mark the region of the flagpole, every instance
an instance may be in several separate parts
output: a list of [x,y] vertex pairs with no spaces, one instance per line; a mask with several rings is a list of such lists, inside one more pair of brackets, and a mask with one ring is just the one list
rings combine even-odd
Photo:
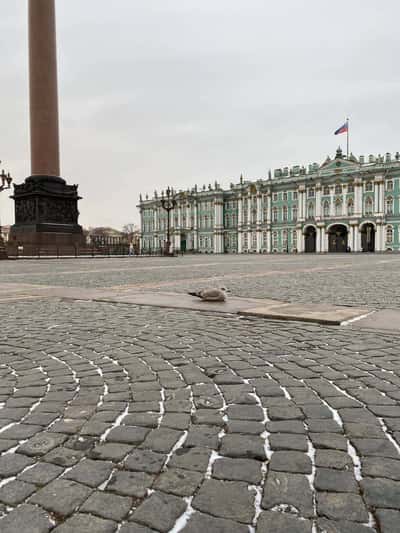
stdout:
[[349,159],[349,118],[346,119],[347,125],[347,159]]

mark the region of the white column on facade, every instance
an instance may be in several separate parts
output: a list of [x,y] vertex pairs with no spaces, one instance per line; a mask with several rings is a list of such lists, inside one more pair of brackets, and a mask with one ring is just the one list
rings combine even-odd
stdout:
[[241,196],[239,196],[237,201],[238,203],[238,226],[241,226],[243,222],[243,200]]
[[303,209],[303,218],[306,219],[307,215],[307,197],[306,190],[304,190],[303,193],[302,197]]
[[381,223],[377,223],[376,229],[375,242],[375,247],[376,251],[382,251],[383,249],[383,235],[382,237],[383,230],[383,226]]
[[316,188],[316,200],[315,215],[318,221],[319,218],[320,220],[321,214],[321,187],[319,183]]
[[[247,219],[246,223],[249,225],[251,224],[252,208],[252,197],[249,195],[247,199]],[[249,246],[250,248],[250,245]]]
[[272,216],[272,211],[271,204],[272,206],[271,197],[271,192],[269,192],[267,196],[267,224],[271,224]]
[[335,202],[333,191],[334,193],[334,188],[332,187],[330,187],[330,217],[333,217],[335,214],[335,209],[334,200]]
[[195,201],[193,205],[193,214],[194,218],[193,225],[193,248],[194,250],[198,250],[198,213],[197,202]]
[[380,213],[380,185],[376,180],[374,183],[374,214],[377,215]]
[[238,229],[237,237],[238,249],[238,253],[242,253],[243,251],[243,239],[242,234],[243,236],[241,229]]
[[354,229],[354,251],[356,252],[360,252],[361,250],[361,234],[359,226],[355,226]]
[[223,202],[222,198],[215,198],[214,205],[214,218],[215,222],[214,227],[214,253],[223,253]]
[[326,254],[329,250],[329,232],[328,234],[326,227],[324,230],[323,240],[324,238],[324,250]]
[[319,227],[319,240],[318,244],[319,244],[317,252],[322,253],[324,252],[324,236],[325,230],[323,227]]
[[262,231],[259,229],[257,229],[257,252],[258,254],[261,250],[262,246]]
[[362,184],[361,180],[355,182],[355,195],[354,210],[354,214],[357,216],[362,216],[363,207],[362,196]]
[[191,209],[190,204],[187,204],[186,207],[186,228],[188,231],[191,227]]
[[384,187],[384,183],[385,182],[381,181],[380,186],[380,212],[382,216],[384,215],[385,211],[385,200]]
[[297,233],[297,249],[299,253],[302,253],[304,250],[304,238],[303,233],[301,228],[298,228],[296,229]]
[[272,250],[271,243],[271,231],[269,228],[267,231],[267,245],[266,250],[267,248],[267,253],[271,253],[271,248]]
[[262,196],[260,192],[258,192],[257,195],[257,210],[256,221],[257,225],[260,225],[262,221]]

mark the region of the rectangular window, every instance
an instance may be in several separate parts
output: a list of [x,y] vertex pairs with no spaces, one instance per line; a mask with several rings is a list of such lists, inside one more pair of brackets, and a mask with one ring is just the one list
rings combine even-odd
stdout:
[[274,202],[278,201],[278,193],[274,193],[273,196],[273,200]]
[[294,191],[293,194],[293,200],[297,200],[298,196],[298,195],[297,191]]

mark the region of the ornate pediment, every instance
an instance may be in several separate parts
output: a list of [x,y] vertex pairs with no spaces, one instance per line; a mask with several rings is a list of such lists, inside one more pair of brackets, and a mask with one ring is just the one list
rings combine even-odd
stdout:
[[343,156],[342,148],[338,147],[335,158],[331,159],[329,155],[319,169],[321,173],[325,174],[340,173],[344,173],[353,171],[358,170],[360,166],[359,162],[356,157],[351,153],[348,159]]

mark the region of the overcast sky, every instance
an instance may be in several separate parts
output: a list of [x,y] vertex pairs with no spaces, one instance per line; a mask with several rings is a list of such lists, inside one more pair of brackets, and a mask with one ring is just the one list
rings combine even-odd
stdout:
[[[100,0],[56,0],[57,9],[62,176],[70,183],[77,183],[84,200],[80,201],[81,222],[84,226],[107,225],[119,228],[126,223],[139,221],[136,206],[140,192],[149,194],[170,184],[178,189],[218,181],[227,186],[241,175],[254,179],[266,177],[269,168],[323,161],[327,154],[333,155],[339,142],[345,147],[345,135],[334,137],[333,132],[350,115],[351,149],[356,155],[400,151],[400,104],[399,34],[400,2],[396,0],[279,0]],[[0,82],[0,159],[18,184],[30,174],[28,109],[27,0],[1,0],[0,47],[1,53]],[[13,204],[4,191],[0,196],[1,223],[13,223]]]

